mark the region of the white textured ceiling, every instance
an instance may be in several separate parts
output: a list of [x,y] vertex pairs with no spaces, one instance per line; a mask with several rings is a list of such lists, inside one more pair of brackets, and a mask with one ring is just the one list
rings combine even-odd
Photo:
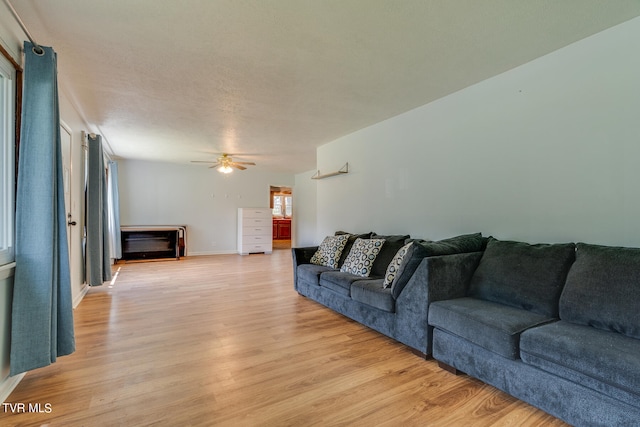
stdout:
[[640,15],[639,0],[281,0],[11,0],[37,42],[57,50],[60,85],[94,132],[101,133],[116,157],[179,162],[214,159],[215,153],[231,152],[265,170],[296,173],[315,169],[315,148],[357,130],[432,101],[517,66],[607,28]]

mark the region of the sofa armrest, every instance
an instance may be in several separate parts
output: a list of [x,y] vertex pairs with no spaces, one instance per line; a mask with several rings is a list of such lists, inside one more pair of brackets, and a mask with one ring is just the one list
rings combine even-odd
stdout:
[[465,296],[472,276],[484,252],[474,252],[461,254],[428,257],[423,259],[396,300],[396,318],[395,339],[411,346],[425,355],[431,354],[432,340],[432,327],[428,325],[429,304],[434,301],[456,298]]
[[292,248],[292,256],[294,268],[302,264],[308,264],[318,248],[318,246],[314,246],[310,247]]
[[304,264],[309,264],[311,259],[319,247],[317,246],[310,247],[292,248],[293,274],[294,285],[294,289],[298,290],[297,266]]
[[[419,288],[419,292],[425,294],[428,303],[435,301],[465,297],[472,277],[484,252],[473,252],[460,254],[426,257],[422,260],[407,284],[397,299],[401,303],[410,298],[415,298],[415,289]],[[405,289],[410,286],[411,290]]]

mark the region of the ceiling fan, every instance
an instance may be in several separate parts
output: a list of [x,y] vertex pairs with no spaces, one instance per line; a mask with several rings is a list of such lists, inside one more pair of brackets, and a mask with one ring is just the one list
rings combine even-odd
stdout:
[[256,164],[253,162],[239,162],[233,161],[232,157],[225,153],[221,153],[223,154],[214,162],[210,161],[191,161],[194,163],[213,163],[209,168],[216,168],[219,172],[227,174],[232,172],[234,168],[241,170],[247,169],[244,165],[250,166]]

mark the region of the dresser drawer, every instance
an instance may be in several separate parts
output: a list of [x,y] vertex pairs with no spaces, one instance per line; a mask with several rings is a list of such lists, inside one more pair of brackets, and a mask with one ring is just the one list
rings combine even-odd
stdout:
[[241,214],[245,219],[252,218],[262,218],[271,220],[272,214],[271,209],[257,208],[250,209],[248,208],[242,208],[242,212]]
[[264,226],[259,225],[255,226],[244,226],[242,230],[243,237],[244,236],[251,236],[258,235],[267,236],[271,236],[272,230],[268,226]]
[[271,218],[244,218],[242,221],[242,225],[243,229],[247,227],[261,226],[266,227],[270,227],[272,226],[272,222]]
[[259,235],[252,235],[254,236],[248,235],[249,236],[246,235],[242,237],[242,244],[243,246],[248,245],[261,243],[260,244],[268,243],[271,244],[272,242],[271,236]]

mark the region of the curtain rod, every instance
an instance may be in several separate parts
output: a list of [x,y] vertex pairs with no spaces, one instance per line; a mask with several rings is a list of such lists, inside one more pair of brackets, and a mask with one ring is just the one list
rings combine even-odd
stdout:
[[27,37],[33,45],[33,51],[38,55],[44,55],[44,50],[40,46],[33,38],[23,22],[17,13],[17,12],[9,0],[4,0],[4,2],[11,12],[13,16]]

